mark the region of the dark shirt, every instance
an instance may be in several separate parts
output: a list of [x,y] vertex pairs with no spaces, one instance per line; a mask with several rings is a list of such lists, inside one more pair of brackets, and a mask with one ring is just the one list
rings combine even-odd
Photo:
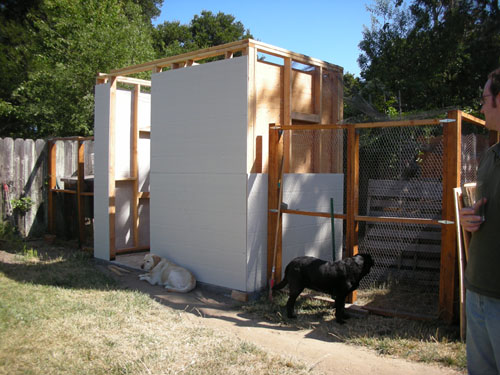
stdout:
[[497,143],[488,150],[482,160],[478,169],[477,178],[477,183],[479,196],[486,197],[487,201],[484,208],[485,220],[481,225],[478,231],[472,234],[469,250],[469,255],[465,275],[465,284],[466,288],[472,291],[486,296],[500,299],[500,143]]

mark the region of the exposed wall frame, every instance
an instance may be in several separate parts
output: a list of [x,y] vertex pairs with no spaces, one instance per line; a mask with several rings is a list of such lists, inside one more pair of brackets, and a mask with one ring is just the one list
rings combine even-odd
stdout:
[[[136,78],[128,77],[128,75],[149,71],[153,73],[158,73],[166,69],[180,69],[203,63],[203,60],[216,57],[230,59],[241,55],[248,56],[248,80],[249,84],[248,113],[248,149],[249,154],[247,169],[250,173],[261,173],[267,171],[267,150],[263,150],[263,144],[267,146],[267,142],[263,143],[262,136],[256,136],[258,129],[257,87],[258,79],[257,74],[258,54],[262,53],[283,59],[284,63],[281,85],[284,89],[279,95],[284,99],[279,115],[281,120],[290,124],[294,121],[310,123],[320,123],[325,121],[322,117],[325,99],[323,97],[323,84],[324,76],[330,76],[339,91],[341,85],[335,80],[342,75],[343,69],[336,65],[327,63],[323,61],[250,39],[247,39],[231,43],[186,53],[124,68],[111,70],[108,74],[100,73],[96,80],[96,84],[110,83],[109,146],[109,206],[108,210],[109,220],[109,227],[110,259],[114,259],[118,254],[149,249],[138,245],[138,219],[137,208],[139,204],[139,199],[149,199],[149,193],[137,192],[137,129],[134,130],[134,139],[132,147],[132,177],[126,180],[114,180],[115,173],[113,164],[115,136],[114,124],[116,120],[114,111],[117,83],[121,83],[134,86],[133,103],[135,114],[137,109],[137,94],[142,86],[151,86],[150,82]],[[134,244],[132,248],[116,249],[115,226],[116,202],[115,192],[117,184],[130,183],[134,185],[134,195],[133,199]],[[313,69],[311,73],[313,81],[313,97],[312,113],[305,113],[298,111],[293,111],[292,96],[292,77],[295,73],[292,67],[293,62],[310,65]],[[340,120],[338,112],[333,118],[329,117],[328,122]],[[336,113],[342,106],[337,103],[333,103]],[[258,130],[267,136],[267,131]],[[134,123],[138,120],[134,117]],[[333,101],[339,98],[332,98]]]
[[[139,96],[141,92],[141,87],[151,87],[150,81],[128,77],[118,76],[111,76],[100,74],[96,80],[96,84],[110,83],[109,124],[108,123],[109,139],[108,152],[109,156],[108,175],[108,189],[109,195],[108,204],[109,226],[109,259],[115,259],[116,255],[149,250],[149,246],[140,246],[139,221],[139,205],[141,199],[149,199],[150,195],[149,192],[140,192],[138,187],[139,181],[138,154],[138,142],[140,134],[149,133],[151,129],[139,128],[138,119]],[[116,178],[115,162],[116,158],[115,152],[116,136],[115,130],[116,118],[116,93],[118,84],[124,84],[129,86],[133,86],[132,95],[132,111],[131,128],[130,177],[124,178]],[[133,247],[117,248],[116,243],[116,191],[117,185],[132,185],[132,227]]]

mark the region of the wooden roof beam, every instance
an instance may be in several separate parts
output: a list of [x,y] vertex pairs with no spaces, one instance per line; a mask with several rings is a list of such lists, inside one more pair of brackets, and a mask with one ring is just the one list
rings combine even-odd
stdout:
[[344,68],[305,55],[293,52],[251,39],[246,39],[238,41],[208,48],[189,52],[175,56],[155,60],[150,62],[112,70],[107,76],[122,76],[147,71],[160,72],[162,68],[169,67],[176,64],[182,64],[182,66],[191,66],[195,61],[217,56],[223,56],[230,59],[236,52],[241,52],[247,56],[249,48],[255,48],[260,52],[283,58],[290,58],[294,61],[316,67],[321,67],[326,70],[330,70],[338,72],[342,72]]

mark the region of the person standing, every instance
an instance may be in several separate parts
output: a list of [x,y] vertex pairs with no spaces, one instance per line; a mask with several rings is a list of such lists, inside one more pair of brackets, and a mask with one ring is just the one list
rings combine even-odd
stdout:
[[[500,369],[500,142],[488,149],[479,166],[477,174],[477,193],[480,198],[473,208],[463,208],[460,212],[460,218],[463,228],[472,233],[469,249],[469,255],[465,275],[467,328],[466,339],[467,367],[469,375],[500,375]],[[481,113],[485,116],[486,127],[491,130],[500,131],[500,67],[488,75],[488,79],[483,89]],[[477,209],[483,204],[483,216],[478,215]]]

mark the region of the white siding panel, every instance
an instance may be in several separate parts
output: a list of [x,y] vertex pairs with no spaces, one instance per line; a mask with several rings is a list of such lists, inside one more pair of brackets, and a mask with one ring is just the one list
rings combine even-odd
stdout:
[[109,260],[109,225],[108,208],[109,204],[108,175],[109,156],[108,152],[109,134],[109,122],[110,84],[95,85],[95,103],[94,126],[95,141],[94,146],[94,248],[94,255],[96,258]]
[[129,182],[125,183],[117,184],[115,191],[116,200],[115,198],[116,205],[115,218],[115,245],[117,249],[130,248],[134,246],[133,238],[132,213],[133,185]]
[[267,228],[268,174],[249,174],[247,192],[248,202],[247,239],[247,291],[252,292],[264,288],[266,284],[267,270]]
[[180,69],[173,70],[153,75],[152,84],[152,116],[154,124],[152,128],[152,140],[159,146],[152,149],[152,168],[156,171],[162,171],[166,173],[240,173],[246,170],[247,95],[247,58],[236,58]]
[[115,135],[115,178],[130,177],[131,155],[131,135],[132,131],[131,126],[132,102],[132,94],[130,91],[122,90],[117,90],[116,95],[116,112]]
[[141,199],[139,205],[139,211],[138,209],[139,217],[139,246],[149,246],[150,242],[150,204],[149,199]]
[[[284,183],[283,202],[287,204],[289,209],[319,212],[330,212],[330,198],[334,198],[334,209],[336,213],[343,213],[343,182],[344,178],[342,174],[285,174]],[[283,272],[290,260],[297,256],[307,255],[329,260],[333,258],[331,223],[329,218],[314,217],[295,215],[283,215]],[[343,241],[342,220],[335,220],[335,247],[337,251],[341,250]]]
[[[139,185],[139,192],[149,192],[149,180],[151,152],[150,141],[150,133],[140,133],[138,141],[138,153]],[[151,129],[151,95],[147,93],[140,93],[139,98],[138,111],[139,109],[138,124],[139,129]]]
[[138,141],[138,173],[139,177],[138,186],[140,192],[150,192],[150,161],[151,143],[149,134],[140,133]]
[[247,256],[246,239],[247,217],[246,194],[247,186],[246,163],[247,105],[247,58],[237,58],[186,68],[173,70],[153,75],[152,82],[151,172],[150,176],[151,251],[174,261],[191,269],[199,281],[235,289],[246,290],[246,260]]
[[147,93],[139,93],[138,112],[139,110],[138,117],[138,129],[149,129],[151,126],[151,94]]

